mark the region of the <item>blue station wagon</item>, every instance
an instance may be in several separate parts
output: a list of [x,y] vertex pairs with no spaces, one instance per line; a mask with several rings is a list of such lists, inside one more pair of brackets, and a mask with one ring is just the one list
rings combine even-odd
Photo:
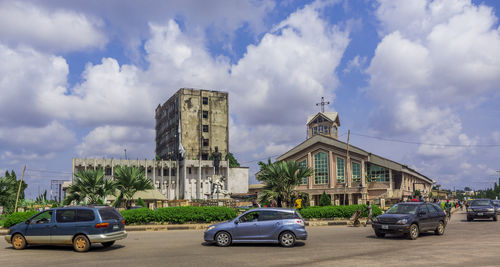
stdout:
[[115,241],[126,238],[127,234],[124,228],[125,222],[120,213],[113,208],[108,206],[87,206],[83,207],[71,206],[66,207],[51,209],[39,213],[22,223],[12,226],[9,230],[9,234],[5,235],[5,240],[9,243],[16,249],[23,249],[28,245],[42,244],[49,245],[73,245],[75,251],[80,252],[84,252],[89,250],[92,243],[101,243],[105,248],[113,245]]
[[232,243],[278,243],[285,247],[289,247],[294,246],[296,240],[307,240],[307,234],[303,220],[299,213],[292,209],[274,208],[259,208],[250,210],[230,221],[209,226],[204,235],[204,241],[211,243],[215,243],[219,246],[228,246]]

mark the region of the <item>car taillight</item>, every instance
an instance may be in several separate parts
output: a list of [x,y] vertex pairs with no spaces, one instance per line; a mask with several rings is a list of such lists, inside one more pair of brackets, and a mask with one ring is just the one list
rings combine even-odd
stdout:
[[125,225],[125,220],[122,220],[121,223],[123,225]]
[[304,222],[301,220],[296,220],[296,223],[302,226],[304,226]]
[[110,224],[108,223],[99,223],[95,225],[95,228],[104,228],[109,227]]

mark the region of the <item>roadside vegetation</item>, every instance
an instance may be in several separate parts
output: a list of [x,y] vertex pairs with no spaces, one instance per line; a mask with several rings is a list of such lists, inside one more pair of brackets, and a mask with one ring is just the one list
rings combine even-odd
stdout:
[[206,223],[230,220],[236,217],[238,213],[235,209],[225,207],[187,206],[185,207],[172,207],[160,208],[154,211],[147,208],[136,209],[132,210],[125,210],[121,212],[127,224],[136,224],[159,223],[173,223],[177,224],[188,223]]

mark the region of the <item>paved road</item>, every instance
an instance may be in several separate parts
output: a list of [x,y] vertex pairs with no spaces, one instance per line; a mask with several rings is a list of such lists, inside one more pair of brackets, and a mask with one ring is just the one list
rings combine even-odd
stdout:
[[457,212],[449,223],[444,236],[436,236],[430,233],[422,236],[414,241],[392,236],[381,239],[375,238],[371,227],[361,228],[342,226],[308,227],[309,240],[299,243],[295,248],[283,248],[276,245],[236,245],[225,248],[204,244],[202,238],[203,232],[195,230],[155,232],[131,232],[126,240],[118,241],[116,245],[108,249],[96,245],[87,253],[76,253],[69,247],[37,246],[21,251],[15,251],[2,240],[0,242],[0,266],[173,266],[278,266],[282,265],[323,266],[471,266],[500,266],[500,222],[484,221],[465,222],[465,213]]

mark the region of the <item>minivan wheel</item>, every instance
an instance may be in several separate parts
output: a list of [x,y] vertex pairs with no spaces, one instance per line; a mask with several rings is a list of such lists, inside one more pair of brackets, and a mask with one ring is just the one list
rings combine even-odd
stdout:
[[414,240],[418,238],[419,234],[419,229],[418,225],[414,224],[413,223],[410,227],[409,233],[408,235],[411,240]]
[[115,242],[116,241],[111,241],[107,242],[103,242],[102,245],[107,248],[107,247],[111,247]]
[[217,245],[222,247],[226,247],[230,245],[232,241],[231,235],[228,233],[224,231],[217,233],[215,237],[216,243]]
[[294,234],[292,232],[286,231],[282,233],[281,233],[279,237],[279,242],[282,246],[286,247],[290,247],[294,246],[295,242],[296,239]]
[[73,240],[73,246],[75,251],[80,252],[85,252],[89,250],[91,245],[89,240],[88,239],[85,235],[77,235]]
[[25,248],[27,244],[26,241],[26,240],[23,235],[19,234],[15,234],[12,238],[11,240],[13,248],[14,248],[17,250],[21,250]]
[[443,235],[445,230],[445,227],[443,221],[440,221],[439,224],[436,229],[435,232],[436,235]]

